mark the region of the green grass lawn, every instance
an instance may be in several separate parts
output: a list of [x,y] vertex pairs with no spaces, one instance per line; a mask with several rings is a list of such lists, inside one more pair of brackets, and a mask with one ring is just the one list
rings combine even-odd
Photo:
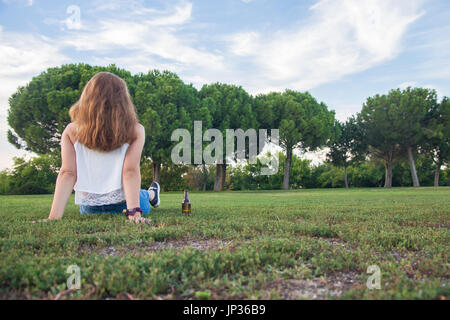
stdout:
[[[62,220],[32,225],[32,220],[47,218],[53,196],[0,196],[0,299],[20,298],[103,299],[109,298],[162,299],[208,298],[213,299],[324,299],[329,298],[352,299],[449,299],[450,188],[436,188],[417,188],[322,190],[202,193],[191,193],[192,216],[182,216],[181,211],[182,193],[162,193],[160,207],[151,211],[152,226],[129,224],[122,215],[79,215],[79,208],[70,201]],[[69,265],[79,265],[81,272],[81,290],[66,291],[67,269]],[[367,289],[366,282],[369,276],[367,267],[375,264],[381,269],[381,289]]]

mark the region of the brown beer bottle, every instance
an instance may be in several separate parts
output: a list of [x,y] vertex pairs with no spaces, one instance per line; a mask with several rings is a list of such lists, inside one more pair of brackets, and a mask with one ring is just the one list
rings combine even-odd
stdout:
[[182,202],[182,213],[185,214],[191,214],[191,202],[190,204],[188,192],[186,189],[184,192],[184,200]]

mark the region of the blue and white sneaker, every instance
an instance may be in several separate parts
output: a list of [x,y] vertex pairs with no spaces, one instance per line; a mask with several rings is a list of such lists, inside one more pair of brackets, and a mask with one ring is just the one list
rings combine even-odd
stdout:
[[150,202],[151,205],[155,208],[159,206],[160,204],[160,185],[156,182],[152,182],[152,183],[149,188],[148,191],[153,191],[155,196],[154,197]]

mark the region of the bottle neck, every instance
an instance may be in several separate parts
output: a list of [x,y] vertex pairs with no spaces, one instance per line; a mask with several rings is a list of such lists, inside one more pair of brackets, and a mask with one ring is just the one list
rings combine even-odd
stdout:
[[184,201],[185,203],[189,203],[190,202],[189,199],[188,191],[185,191],[184,194]]

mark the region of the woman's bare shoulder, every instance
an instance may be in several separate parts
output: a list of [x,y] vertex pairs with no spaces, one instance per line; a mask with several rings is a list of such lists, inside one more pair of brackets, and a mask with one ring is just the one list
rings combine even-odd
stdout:
[[69,137],[72,143],[74,144],[76,140],[77,125],[75,123],[71,122],[66,127],[64,131]]
[[134,130],[135,130],[136,137],[145,137],[145,129],[143,125],[139,123],[136,123]]

